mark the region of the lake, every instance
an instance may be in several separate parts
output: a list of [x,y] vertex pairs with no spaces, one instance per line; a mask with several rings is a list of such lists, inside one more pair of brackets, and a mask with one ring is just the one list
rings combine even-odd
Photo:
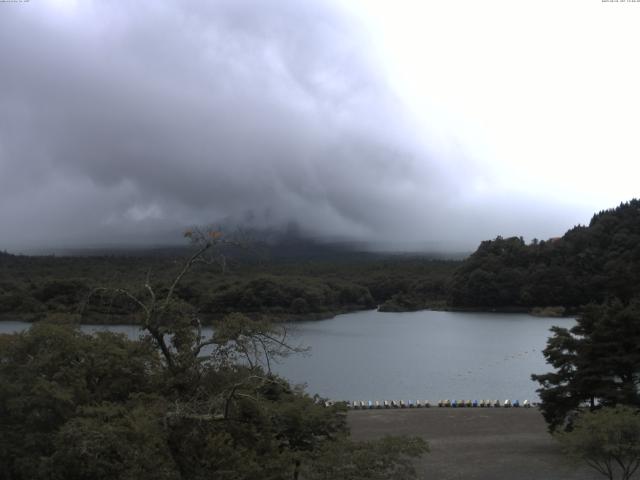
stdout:
[[[429,400],[434,402],[440,399],[536,399],[537,384],[529,379],[532,373],[543,373],[550,370],[542,354],[552,325],[571,327],[576,320],[567,318],[543,318],[522,314],[472,313],[424,311],[405,313],[364,311],[341,315],[329,320],[292,323],[286,325],[295,343],[312,347],[309,353],[289,357],[274,366],[274,370],[294,383],[306,383],[308,392],[334,399],[359,400]],[[82,329],[89,332],[101,329],[123,332],[136,339],[140,330],[134,326],[117,326],[83,325]],[[0,323],[0,334],[28,329],[29,323],[6,321]]]

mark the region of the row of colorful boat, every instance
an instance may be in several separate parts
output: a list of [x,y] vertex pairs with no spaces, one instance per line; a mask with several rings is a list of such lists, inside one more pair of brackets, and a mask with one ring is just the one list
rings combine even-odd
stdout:
[[[532,405],[528,400],[524,400],[521,404],[518,400],[511,400],[507,399],[502,402],[499,400],[439,400],[435,405],[442,408],[517,408],[521,407],[529,409]],[[429,408],[433,405],[428,401],[424,401],[418,400],[414,402],[410,400],[406,402],[402,400],[380,401],[359,401],[347,402],[348,407],[354,409],[369,409],[392,408]]]

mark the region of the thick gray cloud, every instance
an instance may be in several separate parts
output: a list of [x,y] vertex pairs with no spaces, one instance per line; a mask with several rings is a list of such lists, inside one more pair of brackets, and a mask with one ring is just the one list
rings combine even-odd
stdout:
[[418,133],[379,70],[358,23],[328,2],[303,1],[222,0],[194,2],[101,2],[4,4],[0,17],[2,81],[0,93],[0,248],[178,240],[171,235],[186,226],[230,217],[249,220],[257,226],[278,225],[293,220],[310,233],[372,241],[381,245],[427,242],[446,247],[468,248],[487,236],[517,233],[541,236],[560,233],[567,216],[550,221],[526,199],[473,193],[473,187],[487,174],[453,143],[445,145]]

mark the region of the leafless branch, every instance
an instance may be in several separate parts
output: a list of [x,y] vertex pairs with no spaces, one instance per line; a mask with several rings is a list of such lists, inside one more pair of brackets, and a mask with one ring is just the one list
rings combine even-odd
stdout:
[[166,308],[171,300],[175,289],[182,279],[192,266],[196,260],[198,258],[207,250],[212,246],[212,242],[207,242],[199,248],[188,260],[183,267],[181,271],[178,275],[174,280],[168,292],[164,302],[164,308]]

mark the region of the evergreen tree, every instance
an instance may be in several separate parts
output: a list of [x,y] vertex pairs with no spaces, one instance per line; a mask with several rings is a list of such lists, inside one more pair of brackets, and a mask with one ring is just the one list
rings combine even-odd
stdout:
[[517,307],[524,308],[552,306],[561,306],[577,311],[583,306],[591,302],[600,303],[608,298],[618,298],[625,302],[640,294],[640,200],[635,199],[595,215],[588,226],[577,226],[567,231],[563,237],[525,244],[522,238],[497,238],[491,241],[484,241],[472,255],[462,263],[454,273],[451,284],[450,301],[453,306],[493,308],[500,307]]
[[586,408],[593,410],[600,406],[629,405],[640,405],[638,386],[640,382],[640,301],[636,300],[625,305],[617,299],[602,305],[589,305],[578,319],[577,324],[571,329],[552,327],[553,336],[549,340],[543,355],[556,371],[544,374],[535,374],[531,377],[542,385],[538,392],[542,401],[542,412],[552,431],[561,426],[570,427],[575,414]]

